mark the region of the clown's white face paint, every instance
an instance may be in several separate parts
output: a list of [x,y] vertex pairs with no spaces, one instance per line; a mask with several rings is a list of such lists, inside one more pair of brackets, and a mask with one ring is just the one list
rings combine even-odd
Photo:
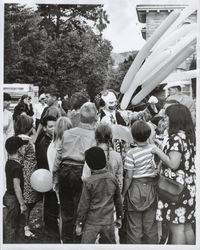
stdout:
[[109,92],[105,95],[102,95],[102,98],[105,103],[105,109],[109,111],[113,111],[116,110],[117,102],[117,100],[115,94],[111,92]]

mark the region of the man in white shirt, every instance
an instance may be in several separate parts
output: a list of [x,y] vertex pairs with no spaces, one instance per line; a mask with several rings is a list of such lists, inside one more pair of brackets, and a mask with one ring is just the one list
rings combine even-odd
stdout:
[[191,113],[192,118],[194,125],[196,121],[196,110],[195,101],[189,96],[182,93],[181,88],[181,84],[178,82],[173,82],[168,84],[167,84],[166,88],[168,89],[169,95],[166,100],[167,101],[171,100],[175,100],[184,105],[188,108]]
[[39,98],[39,102],[38,103],[34,105],[34,115],[35,127],[37,131],[38,126],[40,121],[41,115],[45,107],[47,107],[47,105],[45,101],[46,101],[46,97],[44,93],[42,94],[41,94]]

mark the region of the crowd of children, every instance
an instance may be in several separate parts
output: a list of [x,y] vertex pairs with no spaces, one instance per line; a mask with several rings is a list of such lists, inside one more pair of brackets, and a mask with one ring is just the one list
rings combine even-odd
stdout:
[[[58,103],[58,96],[53,92],[47,93],[47,106],[41,115],[41,119],[37,122],[38,130],[32,138],[33,120],[29,115],[23,113],[15,117],[14,128],[14,134],[5,140],[5,146],[8,156],[5,167],[6,181],[6,190],[3,201],[6,211],[4,218],[4,243],[17,243],[19,220],[24,216],[24,236],[33,238],[37,237],[31,231],[29,224],[29,216],[32,209],[42,195],[31,188],[30,181],[30,176],[36,169],[44,168],[50,171],[52,175],[53,189],[43,194],[43,216],[45,229],[47,234],[60,234],[61,243],[106,244],[116,244],[116,227],[119,232],[119,243],[124,244],[159,244],[162,233],[158,225],[166,224],[169,231],[169,244],[195,244],[195,183],[196,179],[195,164],[195,126],[189,109],[175,100],[170,101],[168,107],[163,105],[164,109],[158,108],[156,97],[151,99],[144,110],[123,112],[117,111],[117,100],[114,92],[103,92],[100,106],[89,101],[79,94],[76,100],[75,106],[80,108],[76,110],[76,126],[70,119],[74,113],[64,112]],[[183,197],[178,205],[158,197],[157,184],[159,173],[186,186]],[[128,143],[121,139],[113,138],[112,128],[113,124],[130,128],[133,143]],[[58,207],[58,199],[60,203]]]

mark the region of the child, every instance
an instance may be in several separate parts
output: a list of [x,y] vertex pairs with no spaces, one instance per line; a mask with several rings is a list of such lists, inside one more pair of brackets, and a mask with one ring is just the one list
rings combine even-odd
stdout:
[[[54,240],[52,236],[56,236],[55,239],[56,243],[58,240],[59,231],[57,222],[58,214],[58,203],[56,193],[52,190],[49,191],[44,193],[43,213],[43,217],[45,229],[45,233],[50,236],[52,241]],[[54,131],[56,122],[56,118],[53,116],[45,116],[43,120],[43,128],[44,132],[40,139],[41,140],[38,140],[35,146],[36,146],[36,153],[37,165],[39,169],[41,168],[45,169],[50,170],[49,167],[47,156],[47,151],[50,144],[53,138]]]
[[153,156],[151,152],[154,145],[147,143],[151,133],[151,128],[146,122],[142,120],[138,120],[133,123],[131,130],[133,138],[135,142],[136,146],[128,151],[125,160],[125,166],[126,174],[124,183],[124,187],[122,195],[125,197],[125,216],[126,244],[140,244],[144,243],[151,244],[157,244],[158,240],[156,218],[156,210],[157,206],[156,201],[157,194],[156,193],[156,177],[157,172]]
[[18,155],[20,148],[25,144],[21,138],[15,136],[11,136],[13,137],[8,138],[5,144],[5,147],[8,153],[8,159],[6,163],[5,169],[6,175],[6,192],[3,199],[3,202],[6,207],[6,212],[4,224],[5,228],[4,243],[16,243],[17,237],[17,233],[19,233],[19,229],[20,215],[25,213],[27,209],[23,197],[24,182],[22,166],[19,161],[19,157]]
[[82,192],[81,198],[79,204],[77,213],[76,230],[76,234],[80,236],[83,230],[83,233],[81,243],[90,244],[95,243],[98,234],[99,234],[103,242],[109,244],[116,244],[115,237],[114,216],[114,208],[116,208],[116,212],[117,216],[116,224],[119,228],[121,226],[122,210],[122,203],[119,186],[114,176],[106,170],[106,157],[104,152],[102,148],[96,147],[92,147],[85,152],[85,159],[87,163],[91,170],[91,176],[85,179]]
[[[96,129],[95,132],[95,137],[98,148],[99,147],[103,149],[106,155],[107,164],[107,168],[109,172],[113,173],[117,180],[120,188],[120,192],[122,190],[123,180],[123,164],[121,154],[113,150],[112,145],[112,131],[110,126],[106,124],[99,124]],[[91,173],[90,168],[85,163],[83,170],[82,176],[82,180],[84,180],[84,178],[89,177]]]

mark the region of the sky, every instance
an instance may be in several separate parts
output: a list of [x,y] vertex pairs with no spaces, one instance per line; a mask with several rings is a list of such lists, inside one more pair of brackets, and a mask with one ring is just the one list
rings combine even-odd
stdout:
[[6,0],[6,2],[16,2],[21,3],[19,2],[25,3],[28,5],[34,5],[34,3],[40,3],[65,4],[63,3],[70,4],[95,4],[99,3],[103,4],[106,11],[109,17],[110,22],[106,28],[103,33],[103,37],[111,41],[113,48],[113,52],[119,53],[124,52],[135,50],[140,50],[146,42],[142,37],[141,32],[142,25],[143,24],[139,23],[136,11],[136,5],[139,4],[182,4],[198,0],[17,0],[19,1],[13,0]]
[[105,37],[112,42],[113,48],[113,52],[122,52],[136,50],[140,50],[146,42],[142,37],[141,32],[142,25],[143,24],[139,23],[136,11],[136,5],[139,4],[178,4],[182,5],[191,3],[193,1],[200,1],[198,0],[104,0],[104,8],[107,12],[109,16],[110,23],[103,33]]
[[[117,53],[141,49],[145,42],[141,35],[141,31],[136,12],[136,2],[142,0],[49,0],[48,3],[54,3],[54,4],[65,3],[92,4],[99,3],[103,4],[106,11],[109,17],[110,22],[107,27],[103,33],[103,37],[111,41],[113,48],[113,52],[117,52]],[[43,0],[20,0],[16,1],[10,0],[5,1],[8,2],[13,2],[24,3],[31,7],[35,6],[35,3],[47,3],[47,1]]]
[[104,37],[112,42],[113,52],[123,52],[135,50],[140,50],[146,41],[142,38],[141,31],[141,25],[138,21],[136,10],[136,2],[132,0],[115,0],[113,1],[106,1],[104,7],[109,17],[110,23],[103,33]]

